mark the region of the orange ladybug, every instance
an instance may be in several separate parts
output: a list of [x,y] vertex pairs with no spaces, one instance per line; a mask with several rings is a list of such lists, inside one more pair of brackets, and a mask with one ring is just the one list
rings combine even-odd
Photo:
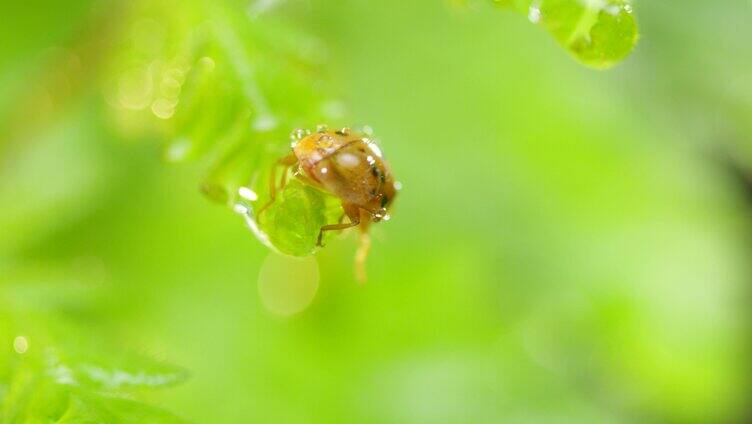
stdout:
[[[324,126],[319,126],[314,134],[306,130],[297,130],[292,133],[292,154],[284,157],[276,163],[284,168],[281,187],[286,184],[287,171],[291,167],[298,166],[293,175],[304,182],[321,189],[339,198],[342,203],[343,215],[339,223],[326,225],[321,227],[316,245],[320,246],[324,232],[359,226],[361,234],[359,248],[356,254],[356,273],[360,282],[365,281],[365,262],[370,246],[368,231],[370,223],[390,219],[389,209],[400,186],[395,180],[380,150],[368,133],[351,131],[348,127],[333,132]],[[258,210],[257,217],[276,200],[276,166],[271,170],[270,187],[270,200]],[[348,224],[341,222],[346,215],[349,220]]]

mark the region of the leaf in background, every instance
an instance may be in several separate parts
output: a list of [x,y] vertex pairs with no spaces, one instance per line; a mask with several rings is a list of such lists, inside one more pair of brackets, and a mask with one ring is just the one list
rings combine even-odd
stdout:
[[67,408],[70,396],[69,390],[65,387],[54,383],[31,367],[26,367],[17,372],[13,379],[3,400],[2,407],[1,422],[8,424],[20,423],[55,422],[62,416]]
[[[34,312],[27,309],[15,309],[15,302],[0,305],[5,313],[0,316],[0,340],[9,350],[3,349],[0,359],[0,392],[4,392],[0,414],[3,418],[0,422],[43,422],[54,421],[66,414],[76,405],[76,411],[114,413],[120,410],[110,411],[108,397],[134,397],[147,390],[166,387],[183,382],[187,377],[187,372],[183,369],[141,354],[118,348],[110,343],[110,338],[105,334],[84,329],[62,311],[43,313]],[[30,302],[18,302],[20,306],[30,306]],[[120,422],[105,419],[92,422]],[[142,405],[134,400],[127,405]]]
[[[134,23],[122,36],[125,48],[112,58],[110,66],[113,76],[105,89],[109,103],[124,131],[155,132],[164,142],[164,159],[169,162],[200,160],[209,171],[199,186],[208,198],[235,209],[240,187],[253,187],[259,204],[268,200],[268,184],[262,184],[274,162],[289,152],[289,132],[300,127],[307,127],[341,118],[342,110],[325,83],[322,58],[326,56],[326,50],[311,37],[298,35],[293,28],[274,20],[250,17],[243,10],[226,7],[219,3],[196,3],[197,8],[174,8],[170,2],[138,2],[131,18]],[[281,252],[298,256],[313,253],[320,226],[327,224],[325,194],[296,183],[288,186],[279,201],[268,212],[264,226],[269,242]],[[177,44],[166,40],[181,40]]]
[[83,396],[79,397],[72,397],[69,407],[57,423],[61,424],[98,423],[149,423],[160,424],[185,423],[186,421],[166,411],[143,403],[125,399],[101,396]]
[[184,381],[188,375],[186,371],[180,368],[142,356],[124,352],[119,352],[112,349],[103,350],[91,347],[84,349],[63,345],[67,351],[50,349],[46,352],[45,359],[46,374],[57,377],[59,383],[64,384],[68,382],[95,391],[117,392],[166,387],[174,385]]
[[58,384],[46,376],[29,372],[18,376],[4,400],[1,418],[3,423],[9,424],[24,423],[46,423],[50,422],[63,423],[184,423],[185,421],[170,413],[142,402],[87,392],[71,386]]
[[626,58],[635,47],[638,37],[638,31],[630,0],[495,0],[497,4],[503,7],[511,7],[526,15],[532,23],[540,23],[551,33],[560,44],[582,63],[593,68],[604,69],[614,66]]

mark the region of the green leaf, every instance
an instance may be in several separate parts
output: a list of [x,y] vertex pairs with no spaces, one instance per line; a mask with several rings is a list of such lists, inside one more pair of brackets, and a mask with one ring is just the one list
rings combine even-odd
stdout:
[[6,424],[27,423],[74,423],[78,424],[89,423],[95,424],[138,423],[184,423],[185,421],[166,411],[141,402],[84,391],[74,386],[56,383],[47,376],[32,372],[26,372],[19,375],[4,400],[1,421]]
[[626,58],[633,51],[638,39],[638,30],[632,7],[631,0],[496,0],[497,4],[503,7],[511,7],[526,15],[531,22],[543,25],[563,47],[582,63],[593,68],[604,69],[614,66]]
[[57,422],[59,424],[79,424],[120,423],[127,424],[131,423],[178,424],[186,421],[166,411],[143,403],[125,399],[101,396],[82,396],[80,397],[72,397],[69,408]]
[[261,227],[274,247],[282,253],[294,256],[305,256],[314,252],[321,227],[334,222],[338,219],[335,198],[319,190],[296,180],[289,182],[278,195],[276,200],[263,214],[260,221]]
[[70,392],[68,388],[54,383],[40,373],[34,371],[31,367],[27,367],[17,373],[3,400],[1,422],[8,424],[21,423],[41,423],[54,422],[65,413],[70,399]]
[[45,366],[46,374],[52,376],[61,384],[74,384],[95,391],[117,392],[166,387],[174,385],[184,381],[188,375],[186,371],[180,368],[136,354],[111,350],[104,351],[90,345],[88,348],[71,350],[62,353],[58,350],[49,349],[46,353],[45,360]]

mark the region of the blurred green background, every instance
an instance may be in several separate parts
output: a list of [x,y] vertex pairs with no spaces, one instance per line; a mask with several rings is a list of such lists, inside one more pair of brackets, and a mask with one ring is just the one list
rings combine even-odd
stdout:
[[[634,4],[642,38],[634,54],[612,71],[593,71],[577,63],[545,32],[517,14],[480,2],[303,0],[243,2],[33,1],[0,5],[0,189],[0,361],[0,392],[7,422],[43,422],[10,418],[13,374],[21,360],[66,338],[97,347],[103,340],[182,367],[191,375],[184,383],[162,390],[139,390],[133,398],[167,409],[192,422],[347,423],[717,423],[749,420],[750,264],[752,105],[751,4],[740,1],[639,1]],[[341,99],[348,112],[337,124],[372,125],[398,179],[404,184],[390,222],[375,225],[368,284],[359,287],[353,276],[354,232],[329,242],[326,248],[301,262],[272,255],[230,210],[207,200],[198,189],[208,166],[200,159],[167,166],[164,159],[165,131],[160,125],[131,125],[137,119],[108,101],[109,82],[122,73],[126,47],[113,39],[148,28],[190,28],[216,2],[225,12],[211,17],[219,25],[274,28],[256,48],[267,53],[302,44],[327,78],[320,92]],[[282,83],[266,85],[271,107],[295,111],[301,100]],[[167,30],[157,49],[183,45],[179,30]],[[285,151],[290,141],[274,135],[269,157]],[[274,274],[301,268],[294,282]],[[65,324],[55,337],[33,338]],[[226,92],[244,91],[242,84],[228,82]],[[217,112],[199,108],[198,117]],[[29,346],[18,349],[19,334]]]

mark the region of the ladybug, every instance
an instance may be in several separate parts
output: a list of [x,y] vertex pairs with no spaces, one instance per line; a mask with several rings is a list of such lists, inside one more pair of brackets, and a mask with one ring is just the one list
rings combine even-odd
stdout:
[[[332,194],[341,200],[343,212],[340,222],[322,226],[317,239],[317,246],[321,246],[323,234],[328,231],[341,230],[358,226],[360,230],[360,245],[356,255],[356,273],[360,281],[365,281],[365,262],[370,246],[368,231],[370,224],[390,219],[389,210],[401,184],[395,181],[389,166],[383,157],[381,150],[370,136],[370,131],[358,132],[345,128],[333,132],[324,126],[319,126],[316,132],[297,130],[292,133],[292,153],[282,158],[272,168],[270,182],[270,200],[258,210],[257,217],[276,200],[276,168],[281,165],[284,169],[280,188],[284,187],[289,168],[297,167],[293,175],[305,183]],[[345,216],[350,222],[342,222]]]

